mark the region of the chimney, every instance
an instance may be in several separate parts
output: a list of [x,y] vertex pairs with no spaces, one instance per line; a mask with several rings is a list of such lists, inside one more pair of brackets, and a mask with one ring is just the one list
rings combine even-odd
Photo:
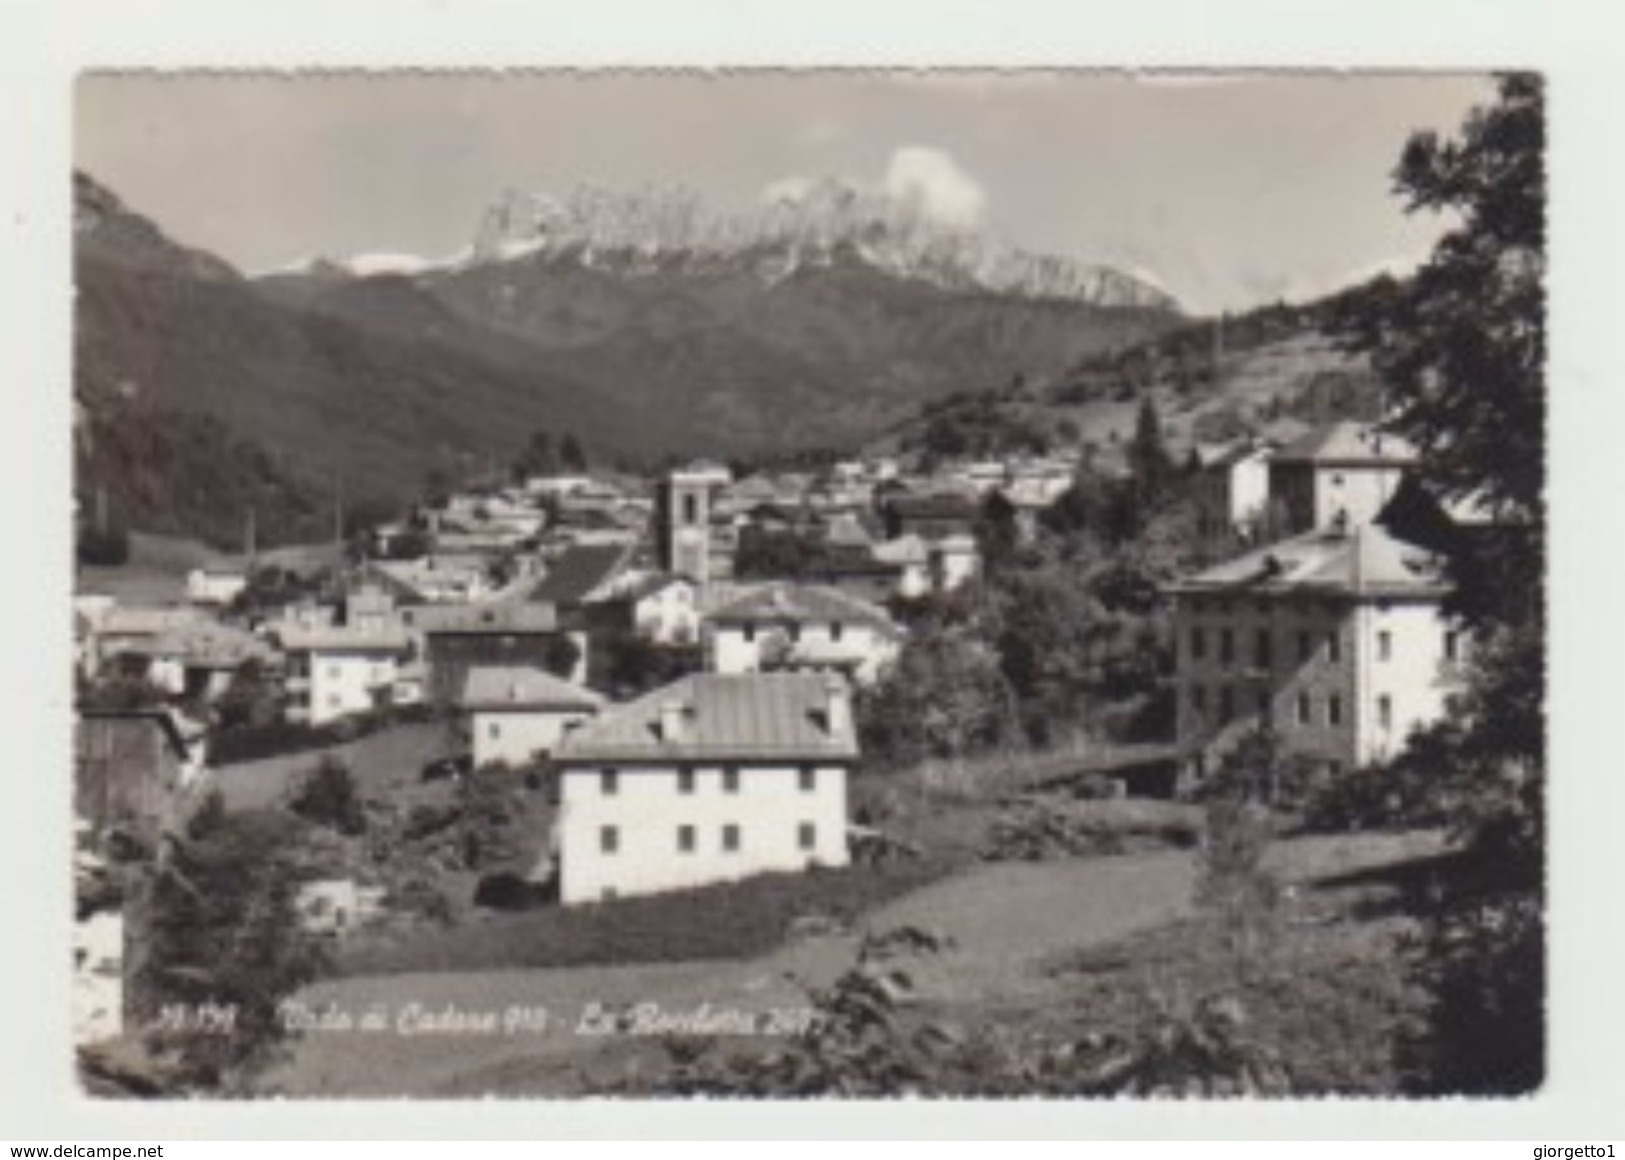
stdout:
[[850,734],[853,727],[850,691],[846,682],[843,678],[832,674],[825,682],[825,688],[827,699],[826,714],[827,728],[831,737],[839,740]]
[[682,702],[671,698],[660,705],[660,724],[662,740],[671,743],[681,742],[684,738],[684,710]]

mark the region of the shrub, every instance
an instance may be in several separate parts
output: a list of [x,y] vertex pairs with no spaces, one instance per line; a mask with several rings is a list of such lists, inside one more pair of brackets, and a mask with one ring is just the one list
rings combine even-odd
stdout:
[[350,769],[344,762],[332,756],[323,758],[300,782],[289,801],[289,808],[303,818],[348,836],[359,836],[367,830],[367,819]]

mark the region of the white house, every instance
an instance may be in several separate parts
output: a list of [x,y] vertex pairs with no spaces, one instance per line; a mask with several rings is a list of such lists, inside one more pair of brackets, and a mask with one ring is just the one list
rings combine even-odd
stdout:
[[832,675],[778,673],[770,674],[696,674],[605,713],[567,735],[554,755],[560,766],[560,810],[556,837],[561,901],[569,904],[690,887],[774,871],[798,871],[813,865],[837,866],[846,863],[847,773],[859,755],[847,682]]
[[1197,462],[1193,491],[1198,537],[1208,544],[1219,545],[1251,540],[1263,532],[1270,499],[1270,447],[1262,442],[1248,439],[1217,447],[1196,449],[1193,453]]
[[701,615],[699,586],[684,576],[655,573],[642,577],[613,599],[626,600],[630,606],[633,629],[642,637],[663,645],[694,644],[700,639]]
[[1325,528],[1338,521],[1346,525],[1372,523],[1393,498],[1407,469],[1416,459],[1415,447],[1399,437],[1384,433],[1372,425],[1345,420],[1322,426],[1274,452],[1268,462],[1269,503],[1280,508],[1285,524],[1282,534]]
[[1171,585],[1177,646],[1177,738],[1188,775],[1201,776],[1231,743],[1253,727],[1268,724],[1286,752],[1311,759],[1331,774],[1391,757],[1401,751],[1413,729],[1439,719],[1459,684],[1464,638],[1440,607],[1446,592],[1438,558],[1391,536],[1383,527],[1357,525],[1315,531],[1257,550]]
[[806,669],[844,672],[863,685],[873,683],[898,652],[903,631],[882,608],[831,586],[773,582],[756,587],[709,613],[707,624],[709,668],[718,673],[733,674],[785,669]]
[[187,599],[194,603],[221,605],[228,605],[248,587],[248,576],[242,568],[218,566],[207,566],[194,569],[188,573],[186,581]]
[[370,710],[392,702],[400,664],[409,657],[411,642],[407,630],[397,625],[375,628],[330,627],[326,628],[285,627],[279,630],[280,642],[287,656],[285,687],[288,694],[288,717],[317,726],[348,715]]
[[507,666],[472,667],[467,673],[461,704],[469,718],[473,763],[476,768],[497,763],[517,767],[552,753],[569,730],[597,714],[605,700],[597,693],[533,667]]

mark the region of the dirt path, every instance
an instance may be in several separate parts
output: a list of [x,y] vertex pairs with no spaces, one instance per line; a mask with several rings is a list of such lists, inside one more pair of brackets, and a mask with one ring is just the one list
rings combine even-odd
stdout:
[[[289,1095],[469,1095],[547,1087],[538,1077],[565,1076],[603,1050],[607,1039],[593,1033],[595,1008],[654,1003],[666,1014],[729,1010],[756,1013],[805,1005],[805,986],[825,987],[853,962],[859,933],[797,942],[762,958],[744,961],[353,978],[318,984],[300,997],[311,1011],[330,1007],[357,1020],[371,1008],[386,1013],[385,1031],[309,1031],[295,1044],[291,1061],[266,1077],[272,1087]],[[1061,953],[1110,943],[1181,918],[1189,912],[1196,859],[1184,851],[1111,858],[981,866],[903,897],[874,912],[863,926],[878,931],[910,923],[951,937],[952,952],[911,966],[923,995],[951,1002],[1041,999],[1052,986],[1045,966]],[[1284,875],[1297,880],[1344,872],[1417,853],[1415,838],[1307,838],[1281,846],[1277,859]],[[461,1013],[478,1027],[465,1030],[425,1029],[412,1012]],[[504,1022],[546,1009],[547,1024],[510,1029]]]

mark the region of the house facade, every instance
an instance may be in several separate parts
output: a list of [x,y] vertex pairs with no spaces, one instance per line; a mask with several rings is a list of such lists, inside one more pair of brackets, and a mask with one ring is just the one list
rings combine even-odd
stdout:
[[1205,453],[1197,453],[1197,473],[1192,484],[1198,536],[1206,543],[1214,545],[1252,541],[1263,532],[1270,499],[1270,449],[1262,443],[1246,440]]
[[1185,775],[1200,779],[1246,732],[1267,725],[1286,753],[1306,759],[1331,775],[1398,755],[1413,730],[1441,718],[1459,685],[1464,636],[1441,609],[1446,592],[1437,558],[1375,526],[1309,532],[1236,558],[1172,586],[1177,654],[1177,738]]
[[781,670],[839,671],[860,684],[872,684],[897,654],[903,632],[880,607],[831,586],[773,582],[756,587],[710,613],[706,627],[708,667],[719,674],[741,674]]
[[393,626],[379,629],[321,628],[289,628],[281,630],[280,640],[287,657],[284,683],[288,718],[317,726],[392,703],[401,664],[409,658],[412,643],[404,628]]
[[1373,523],[1393,498],[1417,453],[1410,444],[1371,425],[1342,420],[1316,429],[1271,454],[1268,463],[1268,494],[1270,504],[1280,510],[1285,526],[1278,531],[1290,534],[1328,527],[1339,521],[1347,525]]
[[560,808],[556,836],[561,901],[571,904],[691,887],[766,873],[846,863],[847,773],[858,756],[848,683],[832,675],[794,673],[696,674],[605,713],[567,735],[554,755],[560,769]]
[[599,713],[605,700],[595,693],[536,668],[508,666],[475,667],[468,671],[460,706],[468,717],[472,758],[475,769],[500,762],[515,768],[552,754],[568,731]]

